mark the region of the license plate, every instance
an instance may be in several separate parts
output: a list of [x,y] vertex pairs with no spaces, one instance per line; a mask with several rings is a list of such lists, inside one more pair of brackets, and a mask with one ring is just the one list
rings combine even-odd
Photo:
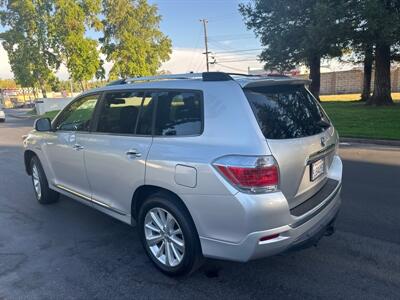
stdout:
[[317,179],[319,177],[324,174],[324,159],[320,159],[320,160],[313,162],[310,167],[310,177],[311,181],[313,181]]

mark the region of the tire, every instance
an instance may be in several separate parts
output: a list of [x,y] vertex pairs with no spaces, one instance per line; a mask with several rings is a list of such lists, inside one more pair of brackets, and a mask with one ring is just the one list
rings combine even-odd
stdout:
[[[167,193],[157,193],[150,196],[145,201],[139,209],[138,220],[138,231],[143,246],[147,254],[157,268],[169,276],[178,276],[187,275],[195,271],[201,264],[203,259],[198,234],[190,215],[184,206],[179,200]],[[153,239],[160,242],[151,246],[148,241]],[[170,224],[166,227],[160,228],[162,224]],[[162,223],[158,225],[154,216]],[[170,222],[161,222],[167,218]],[[161,253],[158,259],[157,253]]]
[[33,156],[30,162],[30,172],[32,180],[34,190],[37,201],[41,204],[50,204],[58,201],[59,193],[50,189],[48,185],[48,182],[42,166],[37,156]]

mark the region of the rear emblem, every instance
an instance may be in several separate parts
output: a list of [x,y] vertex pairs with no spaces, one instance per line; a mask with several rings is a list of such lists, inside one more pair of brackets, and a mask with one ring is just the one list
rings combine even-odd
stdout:
[[325,137],[321,137],[320,142],[321,142],[321,146],[324,147],[325,147],[326,144]]

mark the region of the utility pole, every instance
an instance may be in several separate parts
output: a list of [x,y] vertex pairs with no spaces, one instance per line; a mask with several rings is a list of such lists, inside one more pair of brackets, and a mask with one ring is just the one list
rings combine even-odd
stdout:
[[208,73],[209,71],[209,56],[208,45],[207,32],[207,28],[206,23],[207,25],[208,21],[207,19],[202,19],[199,21],[203,23],[204,34],[205,50],[205,51],[206,52],[202,53],[206,55],[206,69]]

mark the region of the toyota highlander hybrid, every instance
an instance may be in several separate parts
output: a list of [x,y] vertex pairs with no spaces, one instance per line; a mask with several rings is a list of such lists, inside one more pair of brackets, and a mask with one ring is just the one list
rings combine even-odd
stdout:
[[342,172],[342,162],[338,155],[338,134],[325,112],[306,87],[308,81],[282,76],[251,76],[218,72],[207,72],[124,79],[81,94],[60,112],[52,122],[44,117],[35,121],[35,129],[24,139],[26,172],[31,176],[36,197],[39,203],[46,204],[56,202],[60,193],[93,207],[126,223],[136,226],[146,253],[159,269],[170,276],[188,274],[200,265],[203,257],[223,259],[243,262],[315,244],[321,236],[333,233],[334,223],[341,201],[340,195]]

